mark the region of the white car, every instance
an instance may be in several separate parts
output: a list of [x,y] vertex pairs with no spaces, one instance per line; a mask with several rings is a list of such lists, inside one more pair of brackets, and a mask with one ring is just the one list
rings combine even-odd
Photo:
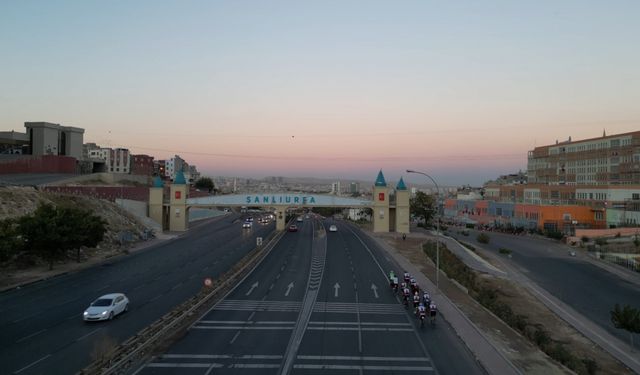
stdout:
[[84,321],[93,321],[110,320],[119,314],[128,311],[129,300],[123,293],[114,293],[110,294],[104,295],[97,299],[87,308],[83,314]]
[[244,228],[250,228],[252,227],[252,223],[248,221],[245,221],[242,226]]
[[337,226],[335,225],[331,225],[329,228],[329,232],[337,232]]

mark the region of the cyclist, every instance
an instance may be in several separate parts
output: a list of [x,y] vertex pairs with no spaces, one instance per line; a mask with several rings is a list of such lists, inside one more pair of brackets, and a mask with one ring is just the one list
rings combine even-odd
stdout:
[[410,293],[409,289],[405,287],[402,291],[403,295],[403,302],[406,304],[404,305],[408,304],[409,299],[410,297]]
[[431,301],[431,299],[429,294],[426,290],[425,292],[424,290],[422,298],[422,302],[425,306],[429,306]]
[[404,282],[408,284],[411,278],[410,274],[406,271],[404,273]]
[[395,275],[391,278],[390,283],[391,289],[397,292],[398,288],[398,279]]
[[417,291],[416,291],[413,296],[413,302],[414,308],[418,306],[420,302],[420,297]]
[[437,308],[435,304],[435,303],[432,302],[429,307],[430,318],[432,325],[435,321],[435,320],[437,312]]
[[426,317],[426,307],[421,303],[420,303],[416,311],[416,317],[421,320],[420,321],[421,326],[425,325],[424,324],[424,321]]
[[414,278],[410,278],[410,286],[412,290],[412,292],[414,292],[416,291],[418,286],[417,287],[417,282]]

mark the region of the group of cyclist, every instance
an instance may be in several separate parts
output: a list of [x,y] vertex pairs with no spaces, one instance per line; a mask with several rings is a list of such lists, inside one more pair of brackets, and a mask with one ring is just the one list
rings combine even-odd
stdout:
[[426,290],[421,290],[417,282],[406,270],[403,275],[403,281],[399,283],[398,277],[392,269],[389,273],[390,286],[393,292],[401,294],[404,306],[409,306],[410,301],[413,303],[414,311],[416,316],[421,322],[422,325],[428,314],[432,324],[434,323],[437,313],[437,307],[429,294]]

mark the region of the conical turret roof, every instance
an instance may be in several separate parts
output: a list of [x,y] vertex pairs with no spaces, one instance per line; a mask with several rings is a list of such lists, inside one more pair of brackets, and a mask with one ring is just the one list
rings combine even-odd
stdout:
[[174,180],[174,184],[186,184],[186,181],[184,176],[183,171],[178,171]]
[[402,177],[401,177],[397,184],[396,189],[397,190],[407,190],[407,188],[404,182]]
[[381,169],[378,174],[375,182],[375,186],[384,187],[388,186],[387,185]]

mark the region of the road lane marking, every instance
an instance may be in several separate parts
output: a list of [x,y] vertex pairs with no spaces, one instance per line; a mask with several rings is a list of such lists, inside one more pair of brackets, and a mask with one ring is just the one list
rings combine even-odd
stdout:
[[81,340],[85,338],[102,329],[103,328],[98,328],[86,334],[75,340],[76,342]]
[[201,323],[208,324],[252,324],[265,325],[288,324],[293,324],[296,322],[294,321],[257,321],[259,322],[249,320],[247,321],[221,321],[203,320],[205,321],[200,321],[195,324],[197,324]]
[[249,326],[193,326],[192,329],[198,329],[221,330],[232,330],[236,329],[239,330],[291,330],[295,327],[291,326],[286,327],[284,326],[258,326],[253,325]]
[[372,332],[376,331],[389,332],[410,332],[414,331],[414,328],[386,328],[382,327],[380,328],[370,327],[372,328],[364,327],[333,327],[319,326],[317,327],[310,327],[306,328],[309,330],[332,331],[368,331]]
[[163,367],[172,368],[208,368],[212,366],[219,368],[224,366],[222,364],[214,363],[213,364],[209,363],[151,363],[146,365],[146,367],[163,368]]
[[425,357],[388,357],[366,356],[325,356],[303,355],[298,355],[296,359],[305,360],[314,360],[325,361],[329,360],[342,361],[389,361],[412,362],[430,362],[430,359]]
[[106,289],[110,287],[110,285],[105,285],[105,286],[96,290],[96,292],[98,292]]
[[251,285],[251,287],[247,292],[245,295],[248,296],[252,293],[254,289],[258,287],[259,283],[257,280],[255,283]]
[[240,334],[240,331],[238,331],[230,341],[230,342],[228,343],[233,344]]
[[164,359],[171,359],[175,358],[184,359],[225,359],[233,357],[230,355],[203,354],[165,354],[161,356]]
[[281,355],[243,355],[235,358],[246,359],[265,359],[270,360],[268,359],[277,360],[281,359],[284,357]]
[[288,296],[291,290],[294,286],[294,284],[292,281],[287,287],[287,289],[285,293],[285,297]]
[[20,342],[28,340],[28,339],[33,337],[37,335],[46,331],[47,330],[46,328],[41,330],[24,337],[21,338],[16,341],[16,343],[20,343]]
[[162,297],[163,295],[161,294],[149,300],[148,303],[150,303]]
[[45,311],[39,311],[39,312],[28,315],[16,320],[12,321],[13,324],[29,319],[38,315],[42,314]]
[[13,374],[18,374],[23,371],[50,357],[51,357],[51,354],[47,354],[47,355],[41,358],[22,368],[14,372]]
[[259,369],[276,368],[280,368],[280,364],[234,364],[229,366],[231,368],[244,368]]
[[255,315],[255,311],[253,312],[252,312],[250,316],[249,316],[247,320],[251,320]]
[[176,289],[182,285],[182,284],[181,282],[177,284],[172,287],[171,290],[175,290]]
[[380,371],[396,371],[402,373],[405,371],[434,371],[433,367],[427,366],[378,366],[344,365],[311,365],[300,364],[292,366],[296,369],[326,370],[343,370]]

